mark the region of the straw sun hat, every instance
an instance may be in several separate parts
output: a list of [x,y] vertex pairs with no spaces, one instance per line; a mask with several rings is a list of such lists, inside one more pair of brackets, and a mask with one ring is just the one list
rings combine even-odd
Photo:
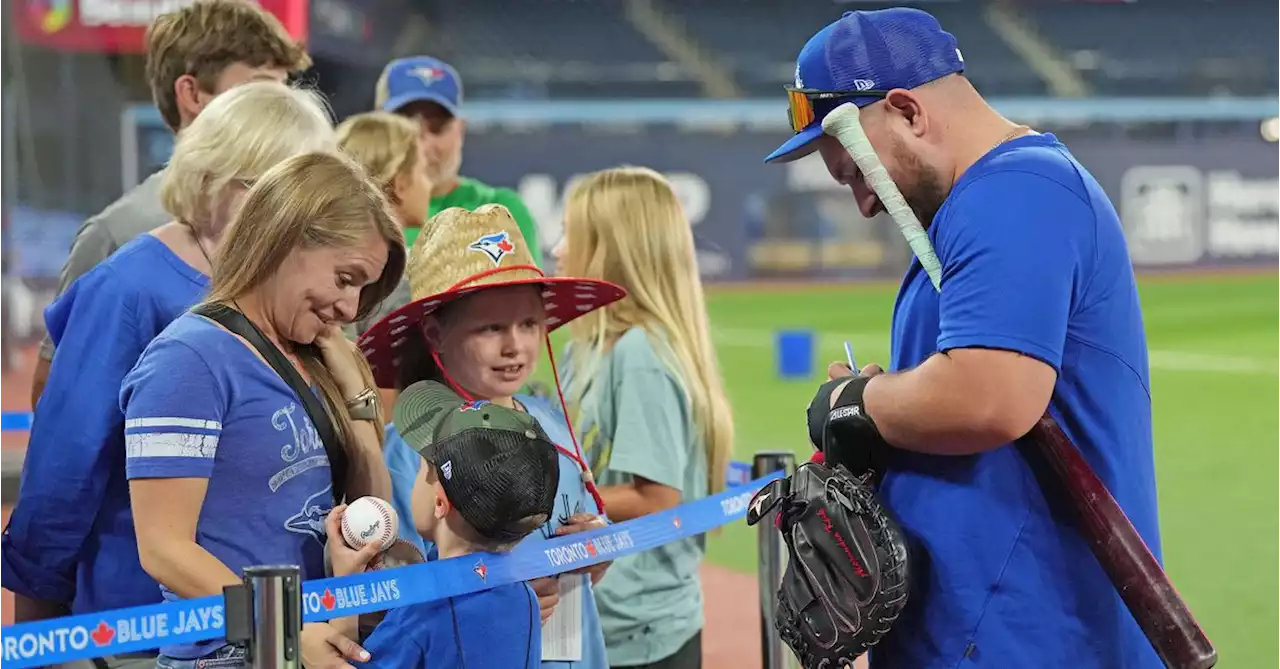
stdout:
[[535,265],[516,222],[505,207],[489,203],[471,211],[454,207],[440,212],[429,221],[411,250],[406,269],[413,302],[389,314],[362,335],[358,343],[371,367],[378,387],[394,387],[401,347],[415,337],[422,337],[420,324],[425,317],[449,302],[483,289],[516,285],[541,285],[547,316],[546,324],[548,332],[582,315],[622,299],[627,294],[621,287],[605,281],[566,277],[547,277]]

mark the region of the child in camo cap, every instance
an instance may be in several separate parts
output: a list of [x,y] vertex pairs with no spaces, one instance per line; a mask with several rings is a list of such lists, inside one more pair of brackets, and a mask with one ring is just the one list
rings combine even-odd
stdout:
[[[394,419],[404,440],[426,461],[411,493],[414,529],[438,548],[439,559],[459,558],[474,553],[506,552],[548,520],[553,510],[560,472],[556,448],[531,415],[484,401],[467,401],[438,381],[422,381],[406,388],[395,405]],[[469,594],[390,610],[364,644],[372,659],[361,667],[489,667],[513,668],[541,666],[541,626],[537,598],[527,582],[516,582]],[[477,577],[483,579],[483,561],[477,561]]]

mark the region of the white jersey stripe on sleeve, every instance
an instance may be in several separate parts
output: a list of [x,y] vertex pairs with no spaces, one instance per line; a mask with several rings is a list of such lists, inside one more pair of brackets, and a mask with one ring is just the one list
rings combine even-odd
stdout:
[[147,417],[130,419],[125,422],[125,428],[152,428],[157,427],[190,428],[220,431],[223,425],[218,421],[177,417]]
[[214,459],[219,439],[216,435],[170,432],[150,432],[148,433],[129,433],[125,435],[127,458],[167,458],[169,457]]

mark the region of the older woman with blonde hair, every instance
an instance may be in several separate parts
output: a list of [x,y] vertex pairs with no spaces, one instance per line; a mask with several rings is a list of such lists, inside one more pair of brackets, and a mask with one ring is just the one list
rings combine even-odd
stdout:
[[[629,296],[570,324],[571,338],[561,371],[576,432],[585,438],[584,446],[611,520],[618,522],[652,514],[722,490],[733,443],[733,420],[714,352],[689,222],[666,178],[647,168],[623,167],[593,173],[577,183],[567,198],[564,236],[553,252],[560,272],[622,286]],[[704,620],[699,568],[704,552],[704,537],[691,537],[615,561],[595,591],[611,667],[701,667],[700,635]]]
[[[339,328],[373,310],[398,282],[405,264],[404,237],[380,189],[368,181],[361,166],[336,153],[317,152],[291,157],[263,175],[248,192],[219,252],[209,295],[203,303],[175,320],[150,344],[122,385],[120,402],[126,416],[127,468],[142,565],[160,584],[166,600],[206,597],[239,582],[244,567],[260,564],[299,564],[303,580],[325,576],[326,517],[335,506],[361,495],[389,496],[390,480],[381,453],[383,419],[368,365]],[[159,667],[246,666],[245,649],[220,639],[162,647]],[[303,626],[303,663],[312,668],[344,655],[353,660],[367,659],[353,642],[325,623]],[[330,545],[335,571],[351,550]]]
[[[160,590],[140,565],[125,473],[125,417],[119,405],[120,384],[150,341],[205,293],[226,229],[248,187],[274,165],[292,155],[313,150],[337,150],[331,120],[324,101],[314,93],[271,81],[239,86],[215,98],[191,125],[181,132],[163,178],[163,202],[175,221],[135,238],[75,282],[46,310],[46,323],[57,350],[31,432],[21,497],[6,531],[24,548],[3,551],[5,586],[35,599],[63,604],[74,602],[73,611],[85,613],[161,601]],[[23,582],[57,585],[24,591]]]

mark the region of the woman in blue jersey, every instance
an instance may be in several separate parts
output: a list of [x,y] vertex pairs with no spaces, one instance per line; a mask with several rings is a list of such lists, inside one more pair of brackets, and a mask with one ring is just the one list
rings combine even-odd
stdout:
[[[219,595],[225,586],[240,583],[243,568],[263,564],[299,564],[303,580],[324,577],[324,520],[336,502],[366,494],[388,496],[390,483],[381,454],[382,420],[368,366],[340,328],[375,308],[399,281],[405,263],[404,237],[380,189],[367,180],[362,167],[335,152],[314,152],[291,157],[265,173],[248,192],[217,256],[210,292],[203,304],[177,318],[148,347],[121,386],[120,403],[125,415],[126,465],[142,565],[160,585],[167,600]],[[162,646],[159,667],[246,666],[243,648],[217,640]],[[343,666],[339,655],[364,660],[354,643],[323,622],[303,625],[302,654],[307,667]]]
[[[424,228],[411,253],[407,274],[413,301],[370,328],[359,341],[380,386],[404,388],[423,379],[443,382],[468,399],[484,400],[528,412],[536,418],[560,452],[561,475],[553,519],[524,541],[539,541],[601,525],[604,509],[563,413],[546,401],[518,393],[531,375],[550,330],[623,297],[626,293],[608,282],[546,277],[536,266],[514,219],[500,205],[485,205],[472,212],[453,207],[434,216]],[[562,643],[544,643],[543,666],[603,669],[608,666],[589,576],[599,578],[603,568],[533,581],[543,612],[544,630],[560,630]],[[393,477],[394,502],[401,518],[412,517],[410,497],[415,479],[421,475],[421,457],[400,439],[394,426],[389,426],[385,453]],[[581,623],[561,626],[564,617],[548,621],[557,612],[556,602],[565,597],[580,597],[563,615],[579,610]],[[422,545],[413,527],[401,528],[402,539]],[[547,652],[559,646],[561,653]]]
[[162,179],[163,204],[175,221],[133,239],[75,282],[45,311],[46,323],[57,350],[30,435],[21,494],[3,538],[3,586],[19,595],[70,606],[75,614],[160,602],[159,588],[140,566],[125,472],[125,417],[119,405],[120,384],[150,341],[206,292],[213,258],[248,185],[286,157],[312,150],[334,150],[336,141],[323,100],[312,93],[271,81],[241,85],[215,98],[180,135]]
[[[575,425],[613,521],[620,522],[648,515],[722,491],[732,447],[733,420],[713,348],[690,226],[670,185],[660,174],[646,168],[624,167],[593,173],[578,183],[567,198],[564,236],[554,251],[558,267],[571,275],[597,278],[625,287],[628,297],[573,323],[561,373]],[[704,551],[704,536],[681,539],[616,561],[595,590],[611,667],[661,667],[665,669],[692,669],[701,666],[702,593],[699,573]]]

